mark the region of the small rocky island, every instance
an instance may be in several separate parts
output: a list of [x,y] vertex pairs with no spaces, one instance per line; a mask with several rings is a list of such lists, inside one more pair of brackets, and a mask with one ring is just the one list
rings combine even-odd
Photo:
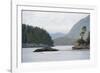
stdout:
[[79,39],[74,43],[74,47],[71,48],[76,49],[89,49],[90,47],[90,33],[89,31],[86,39],[84,39],[84,36],[86,32],[86,26],[83,26],[81,30],[80,35],[81,38]]
[[39,52],[50,51],[57,51],[59,50],[49,47],[44,47],[40,49],[36,49],[35,51],[32,52]]

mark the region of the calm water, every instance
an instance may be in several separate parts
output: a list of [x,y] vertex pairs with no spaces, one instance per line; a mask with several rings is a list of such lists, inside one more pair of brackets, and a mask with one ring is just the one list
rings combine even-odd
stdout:
[[57,61],[72,60],[80,60],[89,59],[90,55],[90,51],[88,50],[72,50],[72,46],[54,46],[56,47],[52,47],[57,49],[60,51],[46,52],[32,52],[38,48],[22,48],[22,62],[31,62],[46,61]]

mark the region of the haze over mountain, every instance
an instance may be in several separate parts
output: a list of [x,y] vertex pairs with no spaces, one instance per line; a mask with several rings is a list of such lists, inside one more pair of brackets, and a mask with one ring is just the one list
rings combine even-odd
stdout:
[[67,34],[59,32],[57,33],[52,33],[49,35],[53,38],[51,39],[54,39],[65,36]]
[[74,44],[75,41],[79,38],[80,38],[81,27],[82,28],[84,26],[86,26],[87,30],[85,37],[86,39],[87,35],[87,34],[90,30],[90,15],[86,17],[77,22],[72,28],[69,32],[69,33],[62,37],[57,37],[59,38],[54,39],[54,45],[70,45]]

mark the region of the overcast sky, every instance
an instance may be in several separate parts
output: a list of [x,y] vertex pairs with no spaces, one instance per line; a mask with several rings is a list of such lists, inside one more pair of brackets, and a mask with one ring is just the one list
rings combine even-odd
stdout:
[[70,31],[70,30],[73,26],[73,25],[83,18],[89,15],[89,14],[75,13],[63,13],[49,12],[43,12],[29,11],[23,11],[22,14],[22,20],[23,18],[22,23],[25,24],[26,24],[39,27],[44,29],[50,33],[55,33],[60,32],[61,33],[65,33],[65,34]]

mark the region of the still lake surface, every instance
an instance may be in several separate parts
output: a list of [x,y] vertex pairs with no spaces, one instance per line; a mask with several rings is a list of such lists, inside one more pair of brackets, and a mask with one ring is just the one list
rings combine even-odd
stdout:
[[90,51],[88,49],[86,50],[87,49],[83,50],[72,50],[72,46],[56,46],[52,48],[54,48],[59,50],[60,51],[55,51],[49,52],[51,51],[45,52],[32,52],[35,50],[40,48],[42,47],[34,48],[22,48],[22,61],[23,63],[30,62],[34,62],[49,61],[60,61],[75,60],[85,60],[90,58]]

